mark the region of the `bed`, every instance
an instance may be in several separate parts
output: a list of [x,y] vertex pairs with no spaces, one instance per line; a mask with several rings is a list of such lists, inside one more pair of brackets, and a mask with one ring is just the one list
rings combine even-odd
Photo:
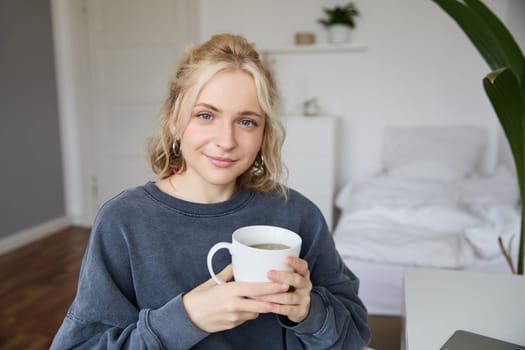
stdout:
[[334,231],[334,238],[338,250],[348,266],[361,279],[360,294],[371,315],[399,316],[403,314],[402,293],[403,270],[407,266],[417,266],[452,269],[463,269],[511,273],[499,247],[498,236],[507,246],[513,239],[512,254],[516,258],[518,245],[518,233],[521,218],[519,212],[519,191],[514,171],[501,164],[488,173],[480,171],[486,148],[488,132],[480,126],[426,126],[421,127],[386,127],[383,138],[382,171],[372,176],[346,184],[337,195],[336,203],[341,215]]

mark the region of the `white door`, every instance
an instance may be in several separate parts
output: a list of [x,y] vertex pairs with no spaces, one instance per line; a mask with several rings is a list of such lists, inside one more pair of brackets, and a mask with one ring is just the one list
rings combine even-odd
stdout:
[[155,177],[147,162],[147,145],[149,137],[154,133],[163,101],[167,93],[168,81],[178,60],[187,44],[196,39],[196,9],[194,3],[190,0],[87,0],[87,10],[90,52],[90,67],[92,79],[93,113],[92,141],[94,152],[94,174],[91,178],[94,195],[94,212],[106,201],[126,188],[142,184]]

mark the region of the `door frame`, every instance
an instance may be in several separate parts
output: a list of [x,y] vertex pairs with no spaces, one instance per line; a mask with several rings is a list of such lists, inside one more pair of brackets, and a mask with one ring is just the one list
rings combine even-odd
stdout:
[[[97,208],[92,190],[92,181],[95,174],[94,150],[96,149],[91,135],[95,132],[93,128],[93,109],[92,82],[89,72],[90,63],[89,32],[86,13],[87,5],[86,0],[51,0],[51,13],[54,44],[55,64],[58,98],[58,107],[61,143],[64,191],[65,215],[69,218],[73,225],[86,226],[91,226],[96,215]],[[188,13],[188,42],[200,43],[200,0],[173,0],[185,2]]]

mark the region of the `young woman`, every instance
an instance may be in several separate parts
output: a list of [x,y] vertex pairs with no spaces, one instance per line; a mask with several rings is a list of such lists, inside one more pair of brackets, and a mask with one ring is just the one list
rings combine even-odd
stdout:
[[[77,294],[52,345],[52,349],[77,348],[175,349],[360,349],[370,341],[366,309],[358,297],[358,280],[344,264],[338,254],[322,214],[312,202],[282,184],[281,148],[284,137],[283,129],[275,114],[277,99],[275,83],[269,71],[264,68],[255,49],[242,37],[225,34],[214,36],[201,46],[187,51],[170,83],[169,95],[162,112],[158,137],[153,142],[150,154],[151,165],[161,179],[123,192],[105,204],[96,218],[80,274]],[[211,246],[220,241],[230,241],[233,230],[247,225],[275,225],[297,232],[303,240],[300,258],[287,257],[287,263],[294,272],[268,271],[269,283],[234,282],[228,254],[216,255],[214,263],[224,268],[218,277],[231,282],[219,286],[210,279],[205,258]]]

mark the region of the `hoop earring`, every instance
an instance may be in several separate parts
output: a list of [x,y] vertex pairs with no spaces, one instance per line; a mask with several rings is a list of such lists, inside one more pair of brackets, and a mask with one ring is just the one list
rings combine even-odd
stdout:
[[262,171],[265,165],[264,163],[264,159],[263,155],[259,152],[257,155],[255,160],[253,164],[253,167],[255,171]]
[[181,157],[181,145],[180,140],[176,140],[172,145],[172,149],[173,155],[176,159],[177,158]]

